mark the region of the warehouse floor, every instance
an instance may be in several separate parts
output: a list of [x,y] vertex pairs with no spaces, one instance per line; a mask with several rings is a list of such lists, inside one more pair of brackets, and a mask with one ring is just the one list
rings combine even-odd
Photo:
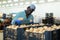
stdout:
[[0,40],[3,40],[3,32],[4,31],[0,30]]

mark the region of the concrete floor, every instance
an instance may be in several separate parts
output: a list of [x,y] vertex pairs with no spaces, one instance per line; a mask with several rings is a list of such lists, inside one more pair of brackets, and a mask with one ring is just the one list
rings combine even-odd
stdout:
[[0,31],[0,40],[3,40],[3,33],[4,32]]

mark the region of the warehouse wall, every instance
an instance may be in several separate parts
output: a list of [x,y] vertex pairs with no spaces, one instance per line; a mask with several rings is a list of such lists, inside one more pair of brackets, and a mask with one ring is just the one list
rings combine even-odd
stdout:
[[[36,5],[36,9],[35,12],[33,12],[35,20],[34,18],[35,23],[36,22],[40,22],[38,21],[42,18],[40,17],[45,17],[45,13],[50,13],[50,12],[54,13],[54,17],[60,17],[59,13],[60,15],[60,2],[51,2],[53,3],[48,3],[38,4],[34,4]],[[23,10],[27,8],[26,7],[29,5],[26,5],[22,6],[16,6],[4,8],[0,8],[0,11],[5,13],[9,13],[18,12]],[[8,10],[8,11],[7,12],[7,10]],[[37,20],[37,18],[38,18],[38,19]]]

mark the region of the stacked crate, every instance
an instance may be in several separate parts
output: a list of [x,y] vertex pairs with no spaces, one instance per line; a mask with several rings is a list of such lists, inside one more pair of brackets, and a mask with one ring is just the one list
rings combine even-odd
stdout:
[[[52,26],[52,27],[43,27],[42,31],[41,31],[41,28],[36,28],[36,30],[34,30],[34,28],[31,28],[31,29],[27,29],[25,35],[27,37],[27,40],[60,40],[60,34],[59,34],[60,33],[60,26],[59,27],[58,26]],[[38,30],[38,29],[40,29]],[[39,31],[40,30],[40,31]]]

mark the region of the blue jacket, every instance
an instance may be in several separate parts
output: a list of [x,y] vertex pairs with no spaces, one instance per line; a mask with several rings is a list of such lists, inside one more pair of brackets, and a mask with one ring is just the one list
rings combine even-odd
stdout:
[[31,22],[29,21],[34,19],[33,16],[34,15],[29,15],[29,17],[27,19],[25,11],[23,11],[21,12],[16,13],[16,15],[13,19],[11,23],[11,24],[15,24],[15,21],[19,19],[17,18],[23,18],[23,21],[20,23],[24,24],[27,24]]

